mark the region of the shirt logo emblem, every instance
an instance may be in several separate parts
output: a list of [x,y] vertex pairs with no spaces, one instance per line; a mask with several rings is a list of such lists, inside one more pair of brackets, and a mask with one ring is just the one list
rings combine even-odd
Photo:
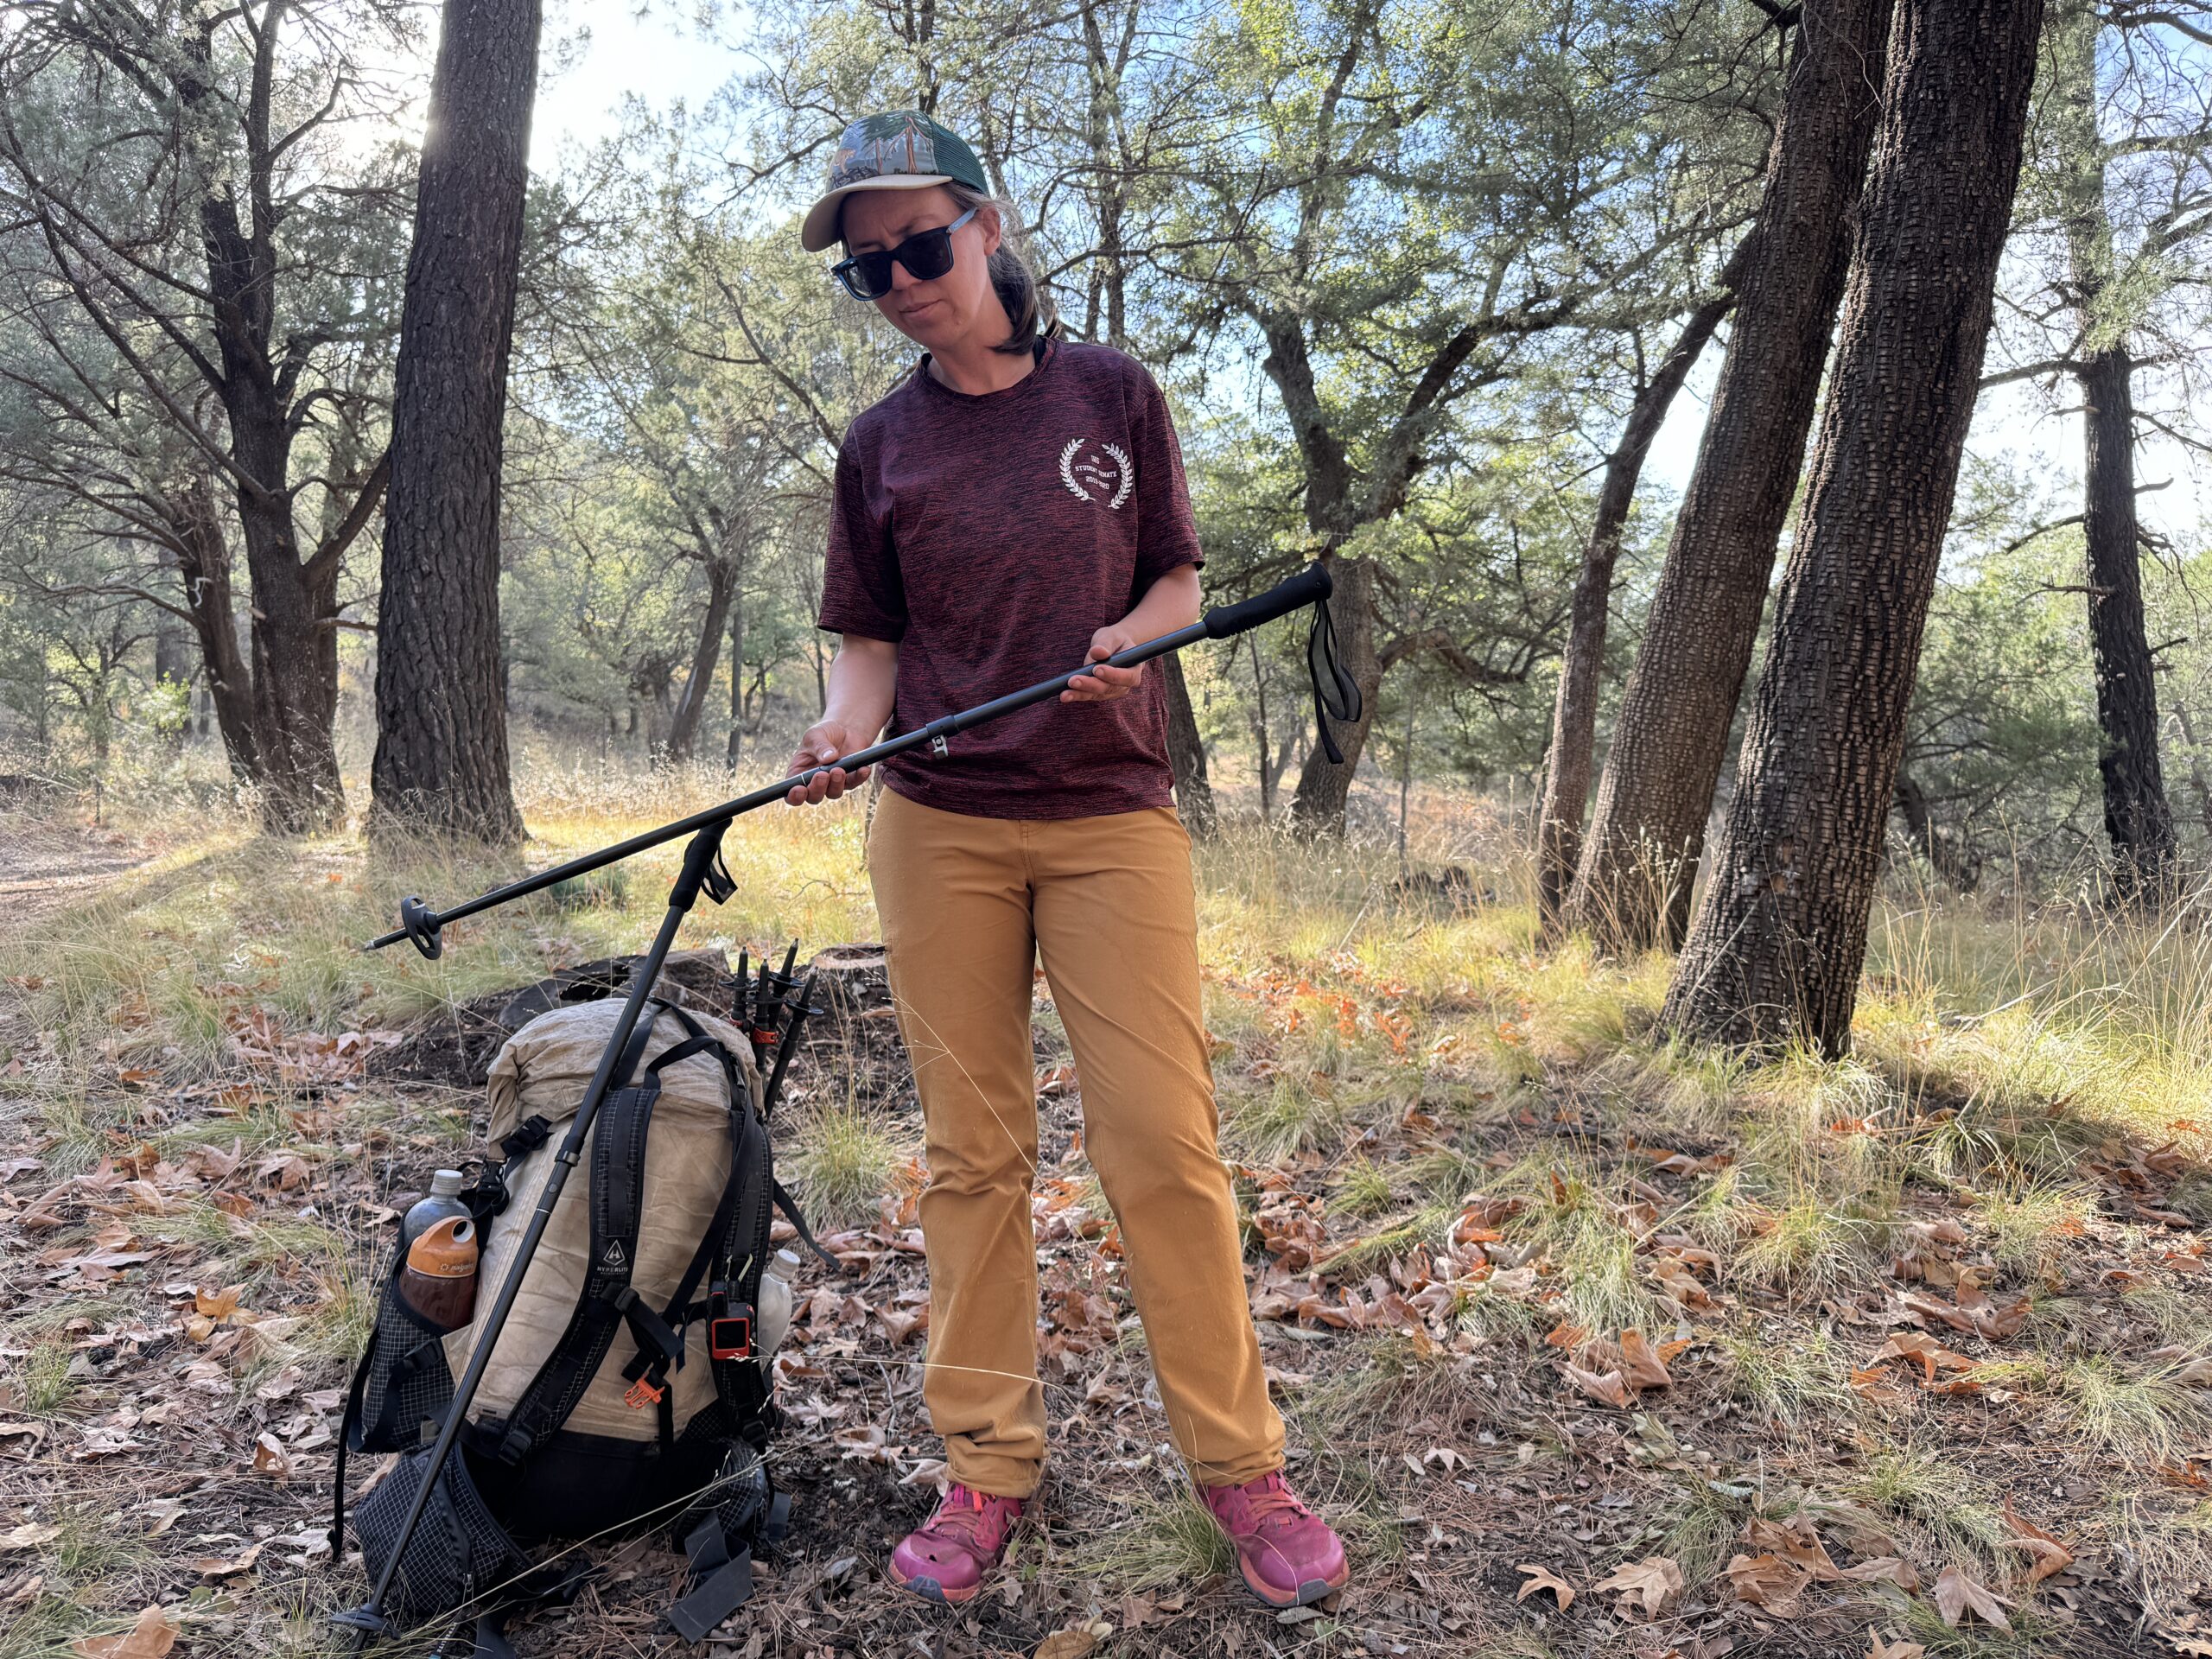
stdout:
[[1088,438],[1079,437],[1070,442],[1060,453],[1058,468],[1062,482],[1071,493],[1086,501],[1103,503],[1110,510],[1119,510],[1134,487],[1135,470],[1126,451],[1114,444],[1092,444]]

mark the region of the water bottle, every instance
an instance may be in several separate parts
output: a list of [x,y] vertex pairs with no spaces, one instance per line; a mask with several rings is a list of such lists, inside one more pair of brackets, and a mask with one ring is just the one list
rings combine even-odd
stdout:
[[472,1317],[476,1288],[479,1252],[474,1221],[466,1213],[438,1218],[410,1246],[399,1287],[400,1297],[424,1320],[440,1331],[452,1331],[467,1323]]
[[794,1281],[801,1266],[800,1259],[791,1249],[779,1249],[763,1270],[758,1294],[758,1330],[754,1352],[764,1369],[768,1366],[788,1330],[794,1310]]
[[468,1217],[471,1212],[460,1196],[465,1185],[465,1174],[457,1170],[439,1170],[434,1173],[429,1195],[411,1207],[402,1220],[401,1249],[406,1251],[438,1221],[452,1217]]

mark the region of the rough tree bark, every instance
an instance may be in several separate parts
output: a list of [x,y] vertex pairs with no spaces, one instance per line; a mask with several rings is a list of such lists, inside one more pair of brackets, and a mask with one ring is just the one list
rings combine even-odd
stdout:
[[2049,99],[2063,168],[2059,184],[2073,315],[2085,343],[2073,367],[2084,402],[2084,524],[2088,608],[2101,743],[2099,762],[2114,892],[2123,903],[2156,902],[2172,889],[2179,847],[2163,778],[2156,683],[2142,601],[2133,455],[2133,358],[2124,330],[2116,332],[2107,310],[2116,264],[2112,222],[2106,201],[2107,147],[2098,122],[2096,50],[2101,23],[2098,7],[2074,0],[2056,20],[2049,54],[2056,79]]
[[1746,236],[1723,268],[1715,295],[1693,310],[1673,346],[1635,394],[1620,441],[1609,456],[1569,613],[1538,822],[1539,926],[1547,937],[1557,933],[1579,856],[1583,820],[1591,785],[1598,703],[1615,568],[1642,467],[1676,394],[1730,307],[1755,243]]
[[1699,1039],[1767,1045],[1798,1037],[1828,1058],[1847,1052],[1885,820],[1891,809],[1926,620],[1981,367],[1997,267],[2009,226],[2044,0],[1899,0],[1889,57],[1888,94],[1861,210],[1837,361],[1715,866],[1662,1013],[1664,1027]]
[[1208,776],[1206,753],[1179,657],[1173,653],[1160,660],[1166,683],[1168,705],[1167,739],[1177,806],[1185,825],[1196,838],[1209,838],[1217,827],[1217,813]]
[[205,671],[207,690],[233,779],[243,785],[258,782],[259,766],[252,676],[240,647],[232,597],[231,554],[214,507],[213,486],[204,472],[195,474],[179,494],[171,525],[179,570]]
[[431,89],[395,383],[391,496],[385,524],[376,695],[379,734],[372,772],[372,827],[439,830],[505,845],[519,840],[523,826],[512,799],[499,632],[499,514],[507,363],[517,285],[540,27],[539,0],[447,0]]
[[2106,830],[2112,849],[2114,891],[2124,903],[2154,903],[2171,890],[2179,847],[2163,777],[2154,663],[2147,637],[2139,569],[2139,530],[2135,508],[2131,355],[2123,344],[2093,353],[2079,378],[2084,396],[2086,437],[2084,512],[2089,623],[2101,741],[2099,757]]
[[1780,532],[1796,486],[1850,250],[1850,224],[1879,108],[1891,0],[1806,0],[1754,236],[1758,253],[1743,274],[1728,352],[1618,718],[1566,914],[1612,948],[1680,941],[1727,736],[1753,650]]
[[671,721],[665,753],[670,763],[682,763],[691,759],[708,696],[712,685],[734,585],[733,570],[725,561],[709,561],[705,567],[709,591],[707,608],[683,691],[679,695]]

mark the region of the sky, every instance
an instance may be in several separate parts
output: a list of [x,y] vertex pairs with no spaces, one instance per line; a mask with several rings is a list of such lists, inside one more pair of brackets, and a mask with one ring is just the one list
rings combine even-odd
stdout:
[[[624,101],[633,94],[662,109],[680,99],[696,108],[745,67],[741,56],[721,41],[704,37],[690,25],[683,10],[662,0],[639,16],[635,0],[558,0],[548,11],[544,59],[566,65],[543,83],[533,126],[531,165],[542,174],[557,171],[564,149],[587,146],[615,132]],[[1972,452],[2051,479],[2055,490],[2078,490],[2082,440],[2080,414],[2050,412],[2039,391],[2015,385],[1985,394],[1968,444]],[[2212,498],[2212,474],[2181,446],[2154,435],[2139,451],[2139,479],[2145,484],[2171,478],[2171,487],[2141,496],[2139,509],[2146,527],[2190,543],[2197,539]],[[1708,352],[1675,404],[1646,461],[1645,480],[1678,496],[1689,480],[1721,352]]]

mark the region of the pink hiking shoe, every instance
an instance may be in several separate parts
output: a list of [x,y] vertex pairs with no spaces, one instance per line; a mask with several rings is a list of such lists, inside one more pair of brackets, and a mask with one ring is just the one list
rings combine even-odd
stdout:
[[950,1485],[930,1520],[896,1547],[890,1565],[891,1577],[900,1586],[931,1601],[957,1605],[976,1596],[985,1573],[1001,1561],[1014,1524],[1025,1510],[1025,1500],[982,1494],[957,1483]]
[[1251,1590],[1269,1605],[1280,1608],[1313,1604],[1343,1588],[1349,1580],[1349,1567],[1340,1538],[1291,1491],[1278,1471],[1239,1486],[1200,1486],[1199,1497],[1235,1546],[1244,1580]]

